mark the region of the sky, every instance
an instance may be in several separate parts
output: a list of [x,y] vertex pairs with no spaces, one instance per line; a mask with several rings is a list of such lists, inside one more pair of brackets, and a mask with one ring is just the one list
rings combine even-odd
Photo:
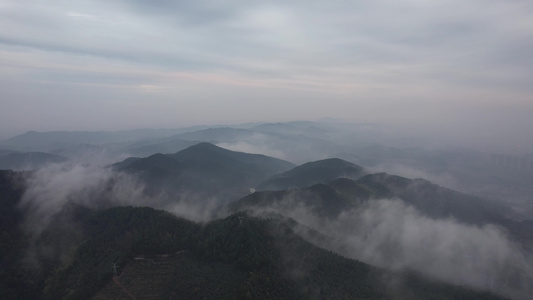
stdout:
[[326,117],[355,122],[370,122],[435,132],[466,133],[465,138],[481,135],[494,138],[516,136],[518,140],[531,138],[529,131],[533,126],[533,3],[529,0],[478,0],[314,1],[247,1],[93,0],[0,0],[0,139],[31,130],[115,130],[150,127],[167,128],[204,124],[230,124],[265,121],[315,120]]

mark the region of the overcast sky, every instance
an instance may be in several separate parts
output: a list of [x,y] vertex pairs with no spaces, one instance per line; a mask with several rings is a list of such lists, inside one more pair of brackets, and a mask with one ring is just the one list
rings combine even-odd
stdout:
[[314,120],[329,116],[355,122],[372,122],[469,132],[504,136],[533,129],[533,0],[476,0],[426,1],[422,0],[368,1],[270,1],[230,0],[208,1],[134,0],[47,0],[0,0],[0,138],[30,130],[110,130],[144,127],[177,127],[186,125],[262,121]]

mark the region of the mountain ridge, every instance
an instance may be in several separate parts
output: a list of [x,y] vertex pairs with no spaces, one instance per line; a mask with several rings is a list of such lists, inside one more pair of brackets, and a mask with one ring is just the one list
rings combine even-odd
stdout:
[[356,178],[361,177],[366,172],[362,167],[341,159],[335,158],[331,158],[310,162],[297,166],[290,170],[273,176],[262,182],[257,188],[261,190],[281,190],[293,188],[300,188],[319,183],[325,183],[341,177]]

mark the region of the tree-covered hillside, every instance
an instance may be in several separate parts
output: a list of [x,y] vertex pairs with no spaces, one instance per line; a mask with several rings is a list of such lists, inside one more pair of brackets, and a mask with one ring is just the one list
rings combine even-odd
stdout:
[[366,173],[363,168],[352,163],[335,158],[334,158],[310,162],[303,164],[285,172],[275,175],[262,182],[258,187],[259,190],[284,190],[294,188],[302,188],[319,183],[326,183],[338,178],[351,178],[355,179],[360,177]]
[[287,170],[295,165],[288,162],[267,156],[230,151],[208,143],[200,143],[173,154],[157,154],[144,158],[130,158],[114,165],[115,169],[132,174],[138,175],[146,187],[148,193],[154,195],[158,193],[165,192],[178,198],[182,195],[186,198],[191,198],[195,201],[200,198],[216,198],[223,201],[228,201],[237,199],[249,193],[249,188],[255,187],[259,182],[272,175]]
[[[108,299],[129,294],[137,298],[147,294],[150,299],[309,299],[415,299],[491,299],[496,297],[426,280],[412,274],[394,274],[316,247],[305,241],[294,232],[298,224],[281,216],[263,218],[251,217],[241,213],[202,225],[178,218],[165,212],[146,208],[119,207],[89,213],[79,221],[84,231],[83,236],[75,248],[72,260],[58,269],[47,281],[43,298],[52,299]],[[113,263],[119,266],[119,278],[113,278]],[[119,285],[123,294],[116,292]],[[154,284],[146,285],[147,280]]]

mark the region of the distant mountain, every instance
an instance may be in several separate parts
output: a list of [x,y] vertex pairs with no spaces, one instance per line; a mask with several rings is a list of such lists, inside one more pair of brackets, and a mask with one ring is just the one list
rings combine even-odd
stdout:
[[247,129],[225,127],[219,128],[211,128],[190,132],[179,134],[172,137],[174,138],[184,140],[202,142],[216,143],[223,142],[234,142],[241,141],[249,137],[254,134],[254,131]]
[[318,136],[295,135],[280,130],[275,132],[263,131],[258,131],[251,129],[247,129],[224,127],[226,128],[212,128],[176,135],[173,138],[192,141],[201,141],[216,144],[229,149],[248,152],[269,154],[273,156],[277,156],[291,161],[298,162],[313,160],[319,158],[328,157],[332,153],[336,153],[345,149],[331,141],[322,138]]
[[[88,145],[96,147],[101,147],[103,152],[114,155],[128,154],[138,156],[146,156],[157,153],[173,153],[190,146],[192,142],[209,142],[232,150],[264,154],[293,161],[298,163],[330,157],[336,153],[350,152],[353,147],[342,146],[355,143],[360,146],[360,132],[355,137],[350,126],[321,122],[297,121],[299,122],[256,124],[243,124],[230,127],[216,126],[198,126],[186,128],[170,129],[143,129],[120,131],[102,131],[98,132],[88,131],[63,131],[41,132],[30,131],[0,142],[0,148],[10,150],[25,152],[32,151],[51,152],[69,157],[80,156],[79,150],[84,150],[78,145]],[[90,155],[97,149],[88,149]]]
[[0,169],[25,170],[30,170],[39,168],[52,163],[59,163],[67,161],[68,159],[62,156],[46,153],[39,152],[19,153],[18,152],[0,156]]
[[54,149],[47,152],[48,153],[54,154],[66,157],[72,159],[80,160],[84,160],[88,163],[91,163],[93,158],[104,156],[105,154],[109,154],[110,150],[106,146],[102,145],[98,145],[83,143],[75,145],[70,145],[66,147],[62,148]]
[[189,131],[202,129],[206,127],[197,126],[197,127],[174,129],[141,129],[118,131],[57,131],[43,132],[29,131],[25,133],[0,142],[0,147],[7,149],[17,150],[25,152],[30,151],[49,151],[59,149],[72,147],[81,144],[88,144],[99,145],[132,141],[136,141],[150,139],[166,138],[173,135]]
[[327,183],[335,179],[343,177],[357,179],[365,174],[364,168],[343,160],[335,158],[330,159],[321,160],[303,164],[283,173],[275,175],[264,181],[258,186],[258,190],[282,190],[286,189],[307,187],[319,183]]
[[0,156],[1,156],[17,152],[17,151],[2,149],[0,149]]
[[279,134],[299,136],[320,137],[329,134],[330,130],[320,123],[308,121],[293,121],[295,122],[277,123],[267,123],[258,125],[250,129],[260,132],[265,132]]
[[[131,165],[135,162],[142,159],[141,157],[129,157],[119,162],[115,163],[110,166],[111,167],[117,170],[126,170],[127,167]],[[154,155],[156,155],[155,153]]]
[[123,152],[125,152],[135,156],[143,157],[158,153],[163,153],[167,154],[171,153],[175,153],[193,145],[197,143],[197,142],[183,140],[181,139],[165,139],[164,141],[153,143],[147,143],[141,146],[131,146],[123,149]]
[[146,158],[131,158],[114,165],[118,170],[138,174],[145,183],[150,193],[156,193],[163,191],[174,193],[186,192],[191,197],[215,197],[225,200],[233,199],[236,195],[243,196],[249,192],[249,188],[254,187],[262,180],[271,175],[295,166],[288,162],[262,155],[237,152],[224,149],[208,143],[201,143],[173,154],[156,154]]
[[319,139],[344,145],[348,145],[360,147],[363,145],[380,138],[382,134],[382,129],[379,125],[368,123],[354,123],[340,122],[332,120],[324,120],[320,121],[298,121],[279,123],[270,123],[260,124],[250,129],[260,132],[266,132],[276,134],[281,134],[295,137],[302,136]]
[[144,176],[150,177],[156,180],[160,180],[171,177],[176,176],[181,172],[182,166],[177,160],[167,155],[161,154],[155,154],[145,158],[129,158],[115,165],[116,166],[122,166],[121,170],[136,173],[143,173],[143,177]]

